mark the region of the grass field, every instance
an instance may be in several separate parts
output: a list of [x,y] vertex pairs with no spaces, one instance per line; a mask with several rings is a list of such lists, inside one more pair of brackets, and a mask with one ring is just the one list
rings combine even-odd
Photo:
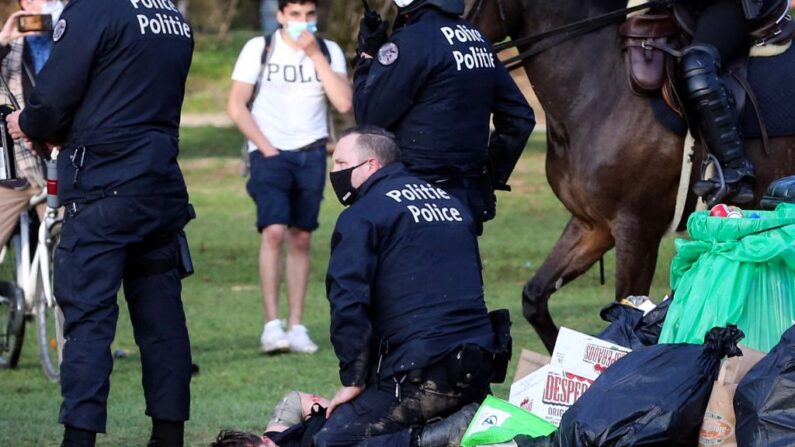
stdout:
[[[328,337],[328,308],[323,285],[331,229],[341,208],[328,187],[322,208],[321,223],[312,250],[313,265],[308,293],[306,323],[320,350],[316,355],[260,356],[257,342],[263,325],[256,265],[259,238],[253,226],[254,208],[244,189],[244,181],[238,174],[239,135],[232,129],[197,128],[184,130],[182,164],[199,218],[188,226],[197,273],[184,283],[184,301],[191,334],[194,360],[202,370],[192,383],[192,419],[187,428],[188,445],[207,445],[221,428],[262,429],[273,404],[286,392],[294,388],[330,395],[338,385],[336,362]],[[487,302],[490,308],[509,307],[513,315],[515,347],[541,351],[542,345],[521,316],[520,289],[540,265],[566,223],[569,215],[549,190],[544,174],[542,141],[534,137],[513,178],[514,193],[500,193],[498,219],[488,224],[481,240]],[[59,444],[62,427],[56,423],[60,399],[58,386],[47,382],[41,373],[34,338],[34,327],[30,325],[19,369],[0,372],[0,446],[50,446]],[[133,340],[124,301],[120,299],[122,310],[113,350],[126,349],[129,354],[115,362],[109,406],[108,435],[99,437],[99,446],[143,446],[149,434],[149,419],[145,417],[140,377],[139,355]],[[550,308],[559,324],[594,333],[606,325],[598,319],[598,310],[612,299],[614,260],[612,253],[605,258],[608,284],[600,287],[597,268],[555,294]],[[665,293],[673,244],[670,238],[663,241],[661,258],[652,295],[658,299]],[[494,387],[498,396],[507,396],[507,384]]]

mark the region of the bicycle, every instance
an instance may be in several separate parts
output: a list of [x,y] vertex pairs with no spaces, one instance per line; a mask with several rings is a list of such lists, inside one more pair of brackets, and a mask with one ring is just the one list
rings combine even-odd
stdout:
[[[40,359],[45,376],[54,383],[60,380],[59,368],[62,358],[64,340],[63,335],[63,316],[53,295],[53,254],[59,240],[62,218],[58,214],[57,183],[55,176],[55,162],[58,151],[54,151],[52,156],[47,159],[47,188],[30,199],[27,210],[20,215],[18,227],[8,243],[0,249],[0,368],[16,368],[20,356],[25,333],[25,326],[28,321],[35,320],[37,337],[40,351]],[[46,201],[46,210],[35,234],[33,224],[38,218],[36,207]]]

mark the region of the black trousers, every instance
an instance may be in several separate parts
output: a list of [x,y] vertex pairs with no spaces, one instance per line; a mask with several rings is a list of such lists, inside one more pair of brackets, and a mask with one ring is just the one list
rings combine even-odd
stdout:
[[737,55],[738,51],[748,49],[747,41],[751,28],[751,22],[745,18],[742,6],[738,0],[713,0],[706,3],[700,13],[693,38],[693,43],[707,43],[718,49],[722,61],[727,62]]
[[[407,447],[415,444],[412,436],[415,432],[412,428],[421,427],[436,418],[446,417],[472,402],[481,402],[489,391],[488,385],[460,388],[447,384],[445,380],[424,379],[418,383],[410,383],[407,379],[400,383],[404,376],[386,378],[367,386],[362,394],[350,403],[338,407],[314,439],[316,447],[336,447],[351,446],[374,447]],[[396,386],[399,387],[399,400],[396,396]]]
[[[107,415],[106,410],[113,361],[110,348],[115,335],[118,314],[117,293],[123,285],[136,343],[140,347],[146,414],[154,418],[172,421],[183,421],[189,418],[191,359],[189,339],[181,298],[181,284],[177,264],[178,248],[175,235],[188,221],[187,197],[111,197],[80,206],[76,214],[67,216],[62,229],[60,244],[55,252],[54,292],[65,319],[64,334],[66,339],[61,374],[62,403],[59,422],[71,427],[97,432],[105,432]],[[147,272],[143,270],[154,266],[162,267]]]

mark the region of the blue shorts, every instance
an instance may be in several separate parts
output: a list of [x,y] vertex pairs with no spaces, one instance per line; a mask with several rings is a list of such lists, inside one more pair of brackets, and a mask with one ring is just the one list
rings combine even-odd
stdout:
[[322,200],[326,173],[326,145],[321,145],[309,149],[298,151],[280,151],[280,154],[272,157],[265,157],[258,149],[250,153],[251,175],[247,183],[247,191],[254,201],[257,209],[257,228],[260,232],[269,225],[280,224],[308,231],[317,230],[320,205]]

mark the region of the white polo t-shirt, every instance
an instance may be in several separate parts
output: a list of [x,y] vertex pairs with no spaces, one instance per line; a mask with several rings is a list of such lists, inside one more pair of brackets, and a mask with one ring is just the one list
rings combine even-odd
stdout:
[[[263,72],[259,93],[252,106],[252,114],[259,128],[275,148],[283,150],[294,150],[305,146],[317,140],[328,137],[328,107],[324,89],[311,59],[301,50],[295,51],[282,40],[281,32],[274,32],[272,40],[272,52]],[[248,41],[240,53],[232,75],[233,80],[255,85],[261,68],[261,58],[265,43],[265,37],[257,37]],[[345,57],[340,47],[332,41],[324,39],[330,53],[332,70],[337,73],[347,74]],[[257,149],[250,140],[248,144],[249,152]]]

